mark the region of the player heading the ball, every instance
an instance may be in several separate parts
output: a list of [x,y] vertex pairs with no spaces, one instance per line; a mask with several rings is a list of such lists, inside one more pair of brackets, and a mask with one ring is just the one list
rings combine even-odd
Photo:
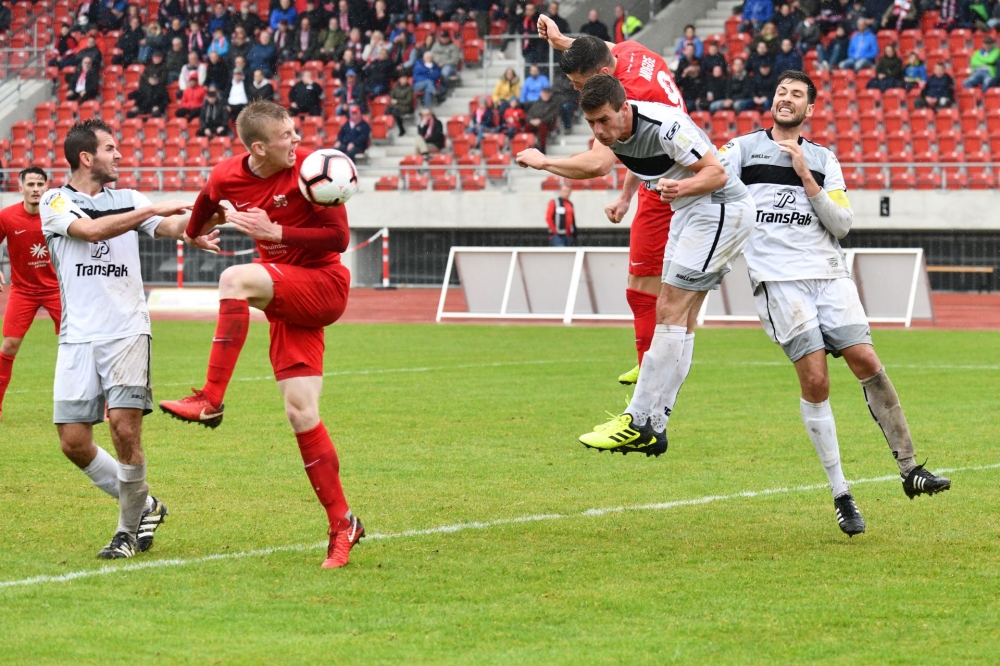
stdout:
[[254,238],[260,258],[255,263],[231,266],[222,273],[219,284],[220,305],[217,326],[209,358],[206,384],[187,398],[159,403],[162,410],[180,420],[216,428],[222,423],[225,393],[248,333],[250,305],[263,311],[270,323],[270,361],[284,400],[285,412],[297,440],[309,480],[328,516],[329,546],[324,568],[345,566],[351,549],[365,533],[361,523],[350,511],[340,482],[338,457],[318,410],[323,381],[324,328],[341,318],[347,303],[351,275],[339,257],[348,246],[350,235],[345,206],[321,207],[309,202],[300,190],[300,169],[311,152],[299,146],[300,140],[287,109],[268,101],[254,101],[237,118],[237,132],[248,153],[226,159],[216,166],[198,197],[186,232],[191,238],[203,234],[224,199],[236,209],[225,214],[238,231]]

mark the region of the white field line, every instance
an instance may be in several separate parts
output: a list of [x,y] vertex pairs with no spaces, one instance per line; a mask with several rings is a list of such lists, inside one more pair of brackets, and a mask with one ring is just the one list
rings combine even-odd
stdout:
[[[533,360],[429,366],[401,368],[364,369],[336,371],[324,373],[323,377],[341,377],[389,374],[419,373],[468,369],[481,369],[538,365],[549,365],[614,362],[619,359],[543,359]],[[890,372],[894,369],[974,371],[1000,371],[1000,365],[925,364],[891,364],[886,367]],[[717,361],[693,360],[694,365],[709,366],[781,367],[791,365],[786,361]],[[238,377],[231,380],[235,382],[267,381],[274,379],[272,374],[263,376]],[[156,383],[154,388],[164,387],[191,386],[201,381],[200,380],[187,382]],[[44,392],[51,392],[50,388],[44,389],[22,389],[7,392],[16,394]]]
[[[370,540],[384,540],[417,537],[471,530],[483,530],[495,527],[534,522],[551,521],[637,511],[661,511],[681,507],[701,505],[736,499],[747,499],[775,495],[810,491],[828,488],[828,484],[813,484],[743,492],[725,495],[713,495],[691,499],[649,504],[589,509],[583,512],[568,514],[543,514],[478,522],[459,523],[431,528],[410,530],[392,533],[376,533],[366,536]],[[177,558],[130,563],[118,566],[106,565],[96,569],[76,571],[59,575],[43,575],[17,580],[0,581],[0,589],[31,586],[49,583],[62,583],[84,578],[151,569],[184,566],[216,561],[268,556],[275,553],[316,550],[326,547],[326,542],[311,544],[300,544],[229,553],[220,553],[194,558]],[[940,469],[936,472],[943,474],[1000,469],[1000,463],[986,465]],[[852,485],[893,481],[899,482],[898,474],[850,481]]]

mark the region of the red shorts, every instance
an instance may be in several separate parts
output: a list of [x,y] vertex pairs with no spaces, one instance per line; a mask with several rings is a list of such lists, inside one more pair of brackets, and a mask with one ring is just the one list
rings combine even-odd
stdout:
[[350,271],[340,263],[322,268],[305,268],[293,265],[263,263],[274,283],[274,296],[264,312],[270,323],[270,359],[277,380],[303,376],[323,376],[324,328],[338,320],[346,308],[350,283]]
[[39,307],[44,307],[54,322],[55,332],[59,333],[61,317],[61,297],[58,291],[40,294],[23,292],[15,288],[11,288],[4,316],[2,331],[3,337],[23,338],[31,326]]
[[636,276],[661,276],[663,271],[663,259],[673,213],[671,206],[662,202],[656,192],[641,186],[639,190],[637,210],[631,226],[630,235],[630,258],[629,274]]

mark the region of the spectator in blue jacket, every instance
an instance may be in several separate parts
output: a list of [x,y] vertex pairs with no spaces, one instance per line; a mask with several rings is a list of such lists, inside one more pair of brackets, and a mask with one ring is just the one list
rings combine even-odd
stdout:
[[675,49],[675,55],[679,57],[683,54],[684,47],[688,44],[692,44],[695,50],[694,57],[700,61],[703,57],[704,53],[704,47],[702,42],[696,35],[696,29],[694,25],[687,25],[684,30],[684,35],[678,41],[677,47]]
[[741,27],[742,32],[758,33],[764,22],[768,21],[774,13],[774,4],[773,0],[745,0],[743,11],[743,23]]
[[520,101],[523,108],[528,109],[530,105],[540,99],[542,90],[550,87],[549,79],[545,75],[540,73],[540,68],[536,65],[531,65],[529,69],[529,76],[527,76],[521,86]]
[[271,41],[271,35],[270,31],[265,29],[261,31],[258,42],[253,45],[248,52],[246,58],[249,70],[256,70],[260,69],[264,74],[265,78],[270,78],[274,76],[277,59],[277,50],[275,46]]
[[360,108],[356,105],[351,105],[349,115],[348,122],[343,125],[338,133],[334,148],[343,152],[354,161],[357,155],[367,152],[370,142],[371,128],[362,115]]
[[944,64],[940,61],[935,63],[933,75],[928,77],[921,94],[921,105],[931,108],[941,108],[951,106],[954,96],[954,79],[946,73]]
[[803,61],[801,56],[796,49],[791,39],[786,38],[782,40],[780,50],[774,60],[774,72],[776,76],[780,77],[783,72],[790,70],[803,71]]
[[856,71],[874,66],[874,62],[879,53],[879,48],[876,35],[868,29],[866,19],[857,19],[857,30],[852,36],[848,45],[847,58],[838,65],[841,70],[850,68]]
[[272,31],[277,31],[280,21],[285,20],[289,26],[295,25],[298,13],[295,7],[291,5],[290,0],[280,0],[280,6],[271,11],[269,21],[270,27]]
[[423,92],[424,97],[423,102],[424,107],[430,108],[437,90],[437,86],[441,78],[441,72],[440,68],[434,61],[433,55],[429,50],[424,53],[423,58],[414,65],[412,77],[413,77],[413,87],[415,92]]
[[917,52],[910,52],[904,72],[904,81],[907,92],[916,87],[918,88],[924,85],[927,79],[927,71],[923,62],[921,61]]

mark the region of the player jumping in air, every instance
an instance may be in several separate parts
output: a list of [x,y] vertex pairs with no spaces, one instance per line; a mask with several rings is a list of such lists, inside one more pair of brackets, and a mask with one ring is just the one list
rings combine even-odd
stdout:
[[[11,288],[4,316],[2,345],[0,343],[0,416],[2,412],[3,399],[11,378],[14,360],[39,308],[44,307],[54,323],[56,335],[59,333],[62,307],[58,281],[49,259],[48,247],[42,234],[39,203],[46,188],[47,174],[38,167],[28,167],[19,173],[19,190],[23,197],[23,202],[9,206],[0,211],[0,243],[6,237],[11,270]],[[5,281],[0,273],[0,292]]]
[[598,143],[608,146],[624,165],[673,207],[675,213],[663,260],[662,286],[657,303],[657,323],[649,350],[644,355],[633,398],[624,413],[579,438],[588,448],[659,455],[667,449],[666,422],[687,373],[685,347],[688,324],[698,311],[707,293],[720,282],[746,244],[753,227],[753,204],[746,187],[728,172],[731,166],[721,161],[713,144],[683,110],[659,104],[627,100],[623,86],[610,74],[598,74],[590,78],[581,90],[581,107]]
[[[138,232],[157,238],[182,239],[190,203],[170,201],[152,205],[145,196],[131,189],[111,189],[105,186],[118,180],[117,165],[121,158],[109,126],[100,120],[89,120],[71,127],[63,146],[71,171],[70,184],[45,192],[40,203],[41,224],[59,282],[63,306],[53,392],[55,421],[63,453],[102,490],[120,501],[119,523],[110,544],[97,554],[102,559],[128,558],[151,547],[154,533],[167,514],[166,506],[149,494],[141,437],[142,417],[153,410],[150,382],[150,325],[141,276]],[[103,421],[107,404],[111,438],[119,460],[94,444],[92,426]],[[217,239],[210,235],[191,243],[208,251],[217,251]]]
[[299,167],[310,151],[298,147],[301,138],[295,133],[293,120],[283,107],[261,100],[246,106],[237,119],[237,132],[249,154],[227,159],[214,168],[195,205],[187,233],[191,238],[202,234],[221,201],[227,200],[237,209],[226,214],[238,230],[256,240],[261,262],[228,267],[220,277],[220,310],[204,388],[181,400],[160,402],[161,409],[176,418],[216,428],[222,421],[224,395],[248,332],[250,306],[263,310],[270,323],[270,360],[284,400],[286,414],[296,436],[308,477],[328,516],[330,540],[324,568],[342,567],[348,563],[350,550],[364,534],[364,526],[350,511],[342,489],[336,451],[318,412],[322,384],[325,327],[338,320],[346,307],[350,281],[349,270],[340,263],[340,253],[348,247],[350,234],[345,207],[321,208],[308,203],[298,187]]
[[853,218],[840,165],[830,149],[802,138],[802,123],[813,114],[816,89],[808,75],[790,70],[781,75],[771,110],[776,126],[739,137],[720,149],[749,189],[756,206],[756,226],[745,252],[760,320],[766,332],[783,349],[796,368],[801,388],[800,408],[802,420],[829,479],[839,525],[848,536],[865,532],[865,523],[851,495],[841,465],[834,417],[829,402],[829,377],[826,355],[842,356],[860,382],[871,414],[882,430],[900,470],[904,492],[911,498],[950,489],[950,479],[937,476],[915,463],[913,442],[897,395],[873,347],[867,318],[838,241],[849,233]]
[[[563,52],[560,67],[579,91],[590,77],[598,73],[613,74],[622,84],[629,100],[654,102],[684,110],[683,99],[664,60],[658,55],[634,41],[613,44],[588,35],[574,39],[564,36],[550,18],[541,15],[538,21],[538,33],[556,50]],[[604,209],[609,221],[616,224],[622,221],[637,190],[639,190],[638,207],[630,229],[629,269],[626,297],[634,316],[635,339],[639,364],[651,342],[656,324],[656,305],[663,265],[663,255],[674,210],[651,189],[639,188],[640,180],[629,172],[619,197]],[[616,162],[614,154],[606,147],[595,141],[591,150],[569,158],[550,159],[535,149],[523,151],[515,157],[520,166],[545,170],[563,177],[582,179],[604,176],[611,172]],[[695,320],[691,320],[685,345],[688,368],[693,347]],[[621,384],[635,384],[639,369],[639,365],[618,377]]]

